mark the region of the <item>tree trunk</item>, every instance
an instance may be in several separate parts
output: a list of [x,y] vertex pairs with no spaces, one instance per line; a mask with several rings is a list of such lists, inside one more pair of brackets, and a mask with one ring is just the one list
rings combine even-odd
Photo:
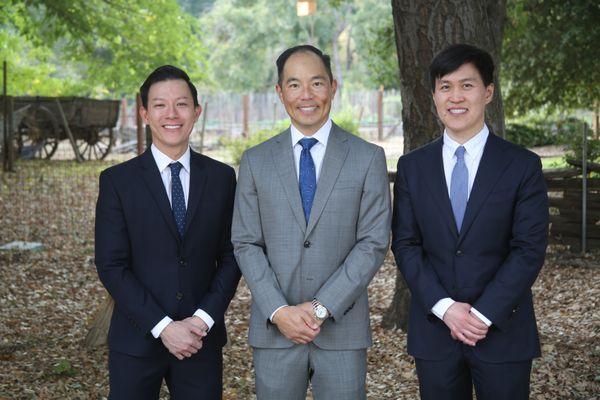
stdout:
[[[393,13],[397,50],[399,63],[404,135],[404,154],[429,142],[442,133],[443,127],[437,118],[428,75],[428,67],[435,54],[450,44],[463,43],[473,44],[490,52],[495,62],[495,94],[493,102],[486,107],[486,122],[492,131],[502,136],[504,132],[504,119],[499,80],[498,81],[504,23],[506,18],[506,0],[484,0],[476,2],[449,0],[392,0]],[[383,320],[384,327],[406,329],[408,321],[408,307],[410,295],[401,274],[397,274],[395,295],[391,305]]]

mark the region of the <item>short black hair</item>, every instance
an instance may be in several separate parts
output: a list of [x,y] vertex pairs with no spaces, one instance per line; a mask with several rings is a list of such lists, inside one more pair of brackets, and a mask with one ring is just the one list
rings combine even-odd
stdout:
[[285,64],[289,57],[295,53],[302,52],[312,52],[320,58],[324,65],[326,69],[330,82],[333,82],[333,73],[332,75],[330,56],[324,53],[319,49],[311,45],[299,45],[287,49],[278,57],[276,62],[278,75],[278,83],[281,87],[283,76],[283,71]]
[[493,83],[494,65],[493,59],[487,51],[471,45],[465,44],[454,44],[445,48],[436,55],[432,61],[429,68],[430,81],[432,92],[435,92],[435,86],[436,80],[459,69],[464,64],[472,63],[478,71],[481,77],[483,82],[486,87]]
[[146,79],[140,88],[140,94],[143,107],[147,109],[148,103],[148,94],[151,86],[158,82],[172,80],[182,80],[186,82],[191,92],[195,107],[200,106],[197,97],[197,89],[191,81],[186,72],[172,65],[164,65],[155,69]]

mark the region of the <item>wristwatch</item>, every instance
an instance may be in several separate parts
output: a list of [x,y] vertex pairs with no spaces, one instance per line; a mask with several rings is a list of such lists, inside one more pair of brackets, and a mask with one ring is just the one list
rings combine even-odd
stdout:
[[329,316],[329,313],[326,307],[317,300],[318,299],[313,299],[312,303],[313,311],[315,317],[318,321],[322,322],[326,320]]

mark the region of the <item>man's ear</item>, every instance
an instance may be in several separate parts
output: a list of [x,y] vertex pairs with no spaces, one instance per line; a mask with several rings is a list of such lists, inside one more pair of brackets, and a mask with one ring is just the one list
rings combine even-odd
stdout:
[[485,100],[485,104],[489,104],[493,99],[493,98],[495,87],[493,83],[490,83],[486,88]]
[[139,111],[138,111],[140,116],[145,124],[148,124],[147,111],[145,107],[144,106],[140,106]]

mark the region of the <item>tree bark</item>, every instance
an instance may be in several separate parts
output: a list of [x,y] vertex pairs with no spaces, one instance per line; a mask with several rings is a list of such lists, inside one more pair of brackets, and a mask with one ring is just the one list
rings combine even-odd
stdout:
[[[492,131],[501,136],[504,132],[504,116],[498,77],[501,57],[501,48],[506,12],[506,0],[483,0],[475,2],[468,2],[456,0],[392,0],[392,5],[399,65],[404,135],[404,154],[429,142],[441,134],[444,129],[437,117],[428,75],[428,68],[431,61],[438,52],[450,44],[469,43],[489,51],[495,61],[495,91],[494,100],[486,108],[486,122]],[[383,320],[384,327],[406,329],[408,324],[408,307],[410,300],[410,295],[402,275],[397,273],[395,297]]]

